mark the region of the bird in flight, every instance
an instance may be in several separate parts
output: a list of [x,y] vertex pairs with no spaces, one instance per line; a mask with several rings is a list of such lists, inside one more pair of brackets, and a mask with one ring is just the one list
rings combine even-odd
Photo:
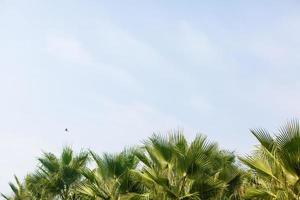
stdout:
[[65,128],[65,132],[69,132],[68,128]]

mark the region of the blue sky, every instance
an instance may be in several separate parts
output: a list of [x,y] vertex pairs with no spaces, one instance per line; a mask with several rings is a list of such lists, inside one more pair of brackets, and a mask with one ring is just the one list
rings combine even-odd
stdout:
[[[192,138],[198,133],[204,133],[212,140],[220,143],[221,147],[243,154],[251,151],[256,143],[248,128],[263,127],[274,130],[287,120],[300,115],[300,84],[299,78],[300,68],[300,1],[264,1],[133,1],[80,1],[56,0],[46,1],[30,0],[26,1],[0,0],[0,137],[0,185],[1,191],[8,191],[7,183],[15,174],[21,177],[34,168],[41,150],[59,152],[64,145],[71,145],[77,150],[84,148],[91,148],[100,153],[105,151],[116,152],[130,145],[137,144],[155,132],[165,133],[170,130],[183,128],[188,138]],[[66,126],[70,131],[69,135],[64,133]]]

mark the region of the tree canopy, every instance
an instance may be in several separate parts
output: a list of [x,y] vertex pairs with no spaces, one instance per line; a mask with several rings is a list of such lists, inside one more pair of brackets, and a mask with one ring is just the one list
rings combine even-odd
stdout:
[[82,151],[78,153],[74,152],[71,147],[64,147],[60,156],[46,151],[37,161],[37,169],[21,179],[15,176],[13,182],[9,183],[12,192],[8,194],[1,194],[4,199],[9,200],[134,200],[232,200],[252,199],[257,200],[263,199],[270,200],[280,199],[300,200],[300,126],[298,120],[292,120],[280,128],[276,134],[270,134],[266,129],[254,129],[250,131],[259,142],[252,154],[237,157],[235,153],[220,149],[217,143],[209,141],[205,135],[197,135],[192,141],[188,141],[181,131],[174,132],[164,135],[155,134],[148,138],[139,146],[126,149],[119,153],[114,154],[108,153],[98,154],[91,150]]

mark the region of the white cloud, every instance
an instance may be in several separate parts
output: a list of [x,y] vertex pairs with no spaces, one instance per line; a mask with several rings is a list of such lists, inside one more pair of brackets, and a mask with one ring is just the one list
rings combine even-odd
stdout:
[[47,50],[51,55],[55,57],[63,60],[66,61],[79,64],[87,64],[91,63],[91,56],[90,54],[83,46],[78,40],[70,36],[64,35],[57,35],[51,34],[53,35],[49,35],[46,39],[46,46]]
[[193,96],[189,101],[190,106],[194,109],[199,112],[202,112],[207,114],[212,111],[213,111],[214,107],[210,102],[211,101],[209,101],[203,97],[199,96]]
[[269,106],[272,111],[277,113],[278,114],[282,115],[286,115],[287,118],[296,117],[300,118],[300,107],[299,109],[300,95],[298,91],[300,90],[300,89],[299,85],[289,85],[281,86],[283,85],[274,84],[264,91],[261,95],[264,102],[266,106]]
[[[90,146],[99,152],[108,150],[113,151],[118,151],[125,147],[124,145],[133,145],[140,144],[140,141],[144,140],[154,132],[165,132],[175,128],[188,127],[180,120],[149,105],[144,103],[138,102],[126,104],[122,103],[118,103],[111,99],[103,99],[96,104],[102,105],[95,111],[95,115],[93,120],[93,133],[97,129],[98,134],[91,134],[89,138],[78,138],[78,142],[79,144],[83,142]],[[101,136],[99,141],[99,133]],[[91,142],[97,140],[99,142]]]
[[157,50],[148,43],[138,39],[133,33],[127,31],[127,30],[117,26],[110,22],[102,21],[101,28],[97,32],[97,38],[95,44],[98,48],[97,55],[99,59],[102,62],[114,65],[119,67],[120,66],[130,70],[155,69],[161,69],[161,67],[168,68],[166,61],[160,54]]
[[[238,134],[248,130],[247,123],[241,124],[238,117],[244,113],[244,104],[250,109],[255,106],[243,102],[247,98],[253,98],[258,107],[269,107],[268,111],[299,114],[297,107],[300,97],[295,91],[298,87],[281,87],[277,90],[273,87],[265,88],[254,94],[244,89],[244,81],[257,82],[256,78],[244,80],[238,73],[237,76],[227,69],[232,66],[237,66],[229,55],[234,54],[237,58],[248,46],[252,53],[275,65],[289,63],[299,63],[299,39],[298,19],[291,20],[279,30],[274,29],[254,36],[252,40],[243,42],[241,34],[233,31],[230,35],[210,34],[209,29],[200,26],[197,21],[174,21],[181,16],[174,17],[164,29],[150,23],[142,27],[129,28],[130,23],[119,26],[99,16],[86,14],[76,25],[69,17],[58,17],[63,23],[70,24],[60,31],[70,33],[88,20],[90,30],[79,30],[79,34],[84,37],[90,46],[86,46],[82,39],[66,34],[49,34],[46,39],[46,49],[51,57],[41,61],[47,63],[54,59],[80,65],[90,65],[82,70],[66,71],[73,76],[64,76],[61,69],[53,69],[51,76],[45,71],[37,76],[32,62],[28,62],[23,73],[29,75],[24,77],[30,89],[33,84],[37,89],[31,93],[26,90],[26,83],[20,82],[16,90],[16,81],[11,78],[11,87],[4,93],[5,99],[0,107],[5,109],[0,119],[9,119],[9,123],[4,123],[3,137],[0,148],[1,156],[8,159],[0,161],[1,165],[7,168],[2,170],[0,188],[7,188],[7,181],[11,179],[13,173],[22,176],[33,167],[35,156],[40,154],[40,150],[58,151],[66,141],[76,148],[89,147],[100,153],[104,151],[117,151],[122,149],[124,145],[137,144],[155,131],[164,132],[177,127],[190,128],[192,123],[199,128],[206,128],[210,134],[217,134],[220,128],[223,132],[216,137],[228,146],[232,146],[233,133]],[[23,115],[16,117],[7,104],[17,111],[21,108],[30,113],[37,109],[41,114]],[[239,68],[248,67],[249,54],[241,56]],[[180,104],[194,108],[202,116],[186,113]],[[219,44],[221,40],[234,41],[234,53],[225,46],[230,42]],[[58,23],[46,21],[45,27],[55,28]],[[71,135],[63,135],[61,131],[67,126],[71,131]],[[155,107],[155,103],[169,104],[167,109]],[[24,132],[24,134],[10,134],[11,126],[19,133]],[[198,71],[194,68],[213,68],[212,72],[208,70]],[[245,121],[262,118],[245,116]],[[210,100],[223,107],[217,110]],[[233,147],[246,148],[243,142]],[[36,34],[42,32],[33,28],[29,30]],[[229,103],[233,110],[229,112],[225,105]],[[237,119],[237,130],[231,123]],[[115,15],[113,18],[120,22],[124,21]],[[15,73],[12,69],[12,77],[20,79]],[[216,127],[215,120],[224,121]],[[0,80],[3,84],[3,89],[9,82]],[[245,141],[245,135],[239,135],[241,141]],[[208,98],[201,96],[201,92],[208,94]],[[17,107],[13,105],[15,101],[21,104]],[[102,97],[103,93],[114,97]],[[200,120],[209,114],[211,118]],[[258,109],[252,110],[256,113],[262,112]],[[234,87],[231,81],[239,83]],[[40,49],[32,49],[33,54]],[[163,110],[173,110],[172,114]],[[25,99],[32,103],[24,104]],[[187,129],[187,136],[192,132]],[[27,35],[35,35],[28,31]],[[44,17],[39,23],[44,23]],[[219,27],[223,24],[213,24]],[[60,73],[58,79],[55,73]],[[48,101],[42,101],[40,96]],[[11,58],[17,57],[12,53]],[[41,103],[38,107],[35,102]],[[15,39],[12,37],[7,41]],[[11,155],[6,154],[11,151]]]
[[275,35],[274,34],[272,40],[268,37],[263,37],[251,43],[251,48],[254,53],[257,57],[262,59],[270,64],[274,67],[280,67],[284,68],[291,65],[298,64],[300,61],[300,57],[299,53],[300,49],[300,46],[295,46],[295,44],[287,44],[284,40],[284,39],[279,37]]
[[99,77],[103,77],[102,79],[108,80],[106,81],[108,82],[112,82],[118,83],[123,86],[127,86],[131,89],[138,90],[142,90],[142,89],[137,81],[135,77],[134,77],[126,70],[122,68],[110,65],[104,64],[100,63],[102,64],[97,64],[97,69],[99,69]]
[[249,37],[249,40],[245,41],[244,47],[247,48],[256,56],[274,67],[278,67],[285,68],[297,65],[297,68],[300,62],[300,53],[299,55],[300,47],[300,41],[299,37],[300,31],[300,16],[285,16],[280,19],[273,26],[271,25],[266,26],[265,29],[256,31],[253,35]]
[[175,33],[177,35],[174,42],[176,51],[180,56],[179,57],[181,60],[182,58],[185,65],[196,66],[200,68],[221,69],[232,67],[234,63],[234,61],[228,53],[224,51],[224,48],[222,48],[222,45],[216,42],[212,35],[205,31],[205,29],[197,28],[187,21],[181,20],[178,24],[178,28]]
[[194,62],[203,64],[208,62],[212,60],[211,59],[215,58],[217,52],[216,51],[207,35],[203,32],[195,30],[190,24],[185,21],[181,21],[179,24],[179,34],[178,38],[179,44],[179,49],[182,50],[183,54]]

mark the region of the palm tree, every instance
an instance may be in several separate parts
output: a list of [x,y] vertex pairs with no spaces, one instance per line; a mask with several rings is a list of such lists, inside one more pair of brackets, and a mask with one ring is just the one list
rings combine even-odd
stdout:
[[[199,135],[189,144],[182,133],[175,133],[168,137],[164,137],[159,135],[154,135],[148,139],[144,144],[143,151],[137,151],[136,155],[142,163],[142,170],[131,170],[133,176],[139,181],[144,184],[148,191],[147,198],[156,200],[183,199],[225,199],[227,190],[230,189],[234,190],[240,179],[240,173],[234,163],[234,157],[230,153],[219,151],[217,144],[208,142],[205,136]],[[234,199],[235,195],[233,196],[228,198]]]
[[[100,156],[93,152],[82,152],[76,155],[71,148],[65,147],[59,157],[51,153],[44,153],[42,157],[38,159],[39,163],[38,168],[35,172],[26,176],[24,183],[22,183],[16,178],[16,184],[9,183],[13,191],[13,196],[9,196],[1,195],[8,200],[126,200],[192,200],[196,199],[217,200],[240,200],[243,171],[236,165],[234,153],[220,150],[217,144],[209,142],[204,135],[198,135],[192,142],[188,142],[182,133],[178,132],[166,136],[154,135],[147,140],[142,147],[123,151],[117,154],[110,154],[106,153]],[[90,153],[96,167],[91,169],[87,167]],[[249,178],[249,184],[258,184],[255,181]]]
[[36,196],[41,199],[44,199],[44,196],[48,196],[51,195],[54,199],[58,198],[62,200],[71,200],[80,199],[76,193],[76,185],[81,181],[82,177],[81,173],[86,169],[86,165],[88,160],[88,153],[84,152],[79,153],[78,155],[74,155],[73,150],[69,147],[65,147],[60,157],[56,157],[53,153],[44,153],[42,157],[38,159],[39,161],[39,169],[35,172],[31,174],[26,177],[26,182],[27,186],[34,194]]
[[278,130],[274,137],[265,129],[259,129],[251,130],[252,134],[256,137],[260,144],[252,155],[240,158],[242,162],[246,164],[250,168],[247,188],[245,194],[245,199],[291,199],[300,199],[300,131],[299,122],[296,120],[292,120]]
[[101,157],[94,153],[90,152],[91,155],[96,164],[96,168],[92,170],[86,169],[83,173],[86,179],[79,187],[79,192],[90,199],[116,200],[133,198],[135,196],[139,195],[142,190],[139,186],[139,184],[132,179],[129,173],[129,170],[136,169],[138,162],[137,158],[133,154],[131,150],[125,150],[118,154],[108,154],[106,153]]
[[9,183],[10,187],[13,192],[14,193],[10,196],[7,196],[3,194],[0,195],[7,200],[30,200],[34,199],[31,194],[27,189],[25,185],[21,183],[17,177],[15,175],[14,177],[16,184],[15,184],[11,182]]

